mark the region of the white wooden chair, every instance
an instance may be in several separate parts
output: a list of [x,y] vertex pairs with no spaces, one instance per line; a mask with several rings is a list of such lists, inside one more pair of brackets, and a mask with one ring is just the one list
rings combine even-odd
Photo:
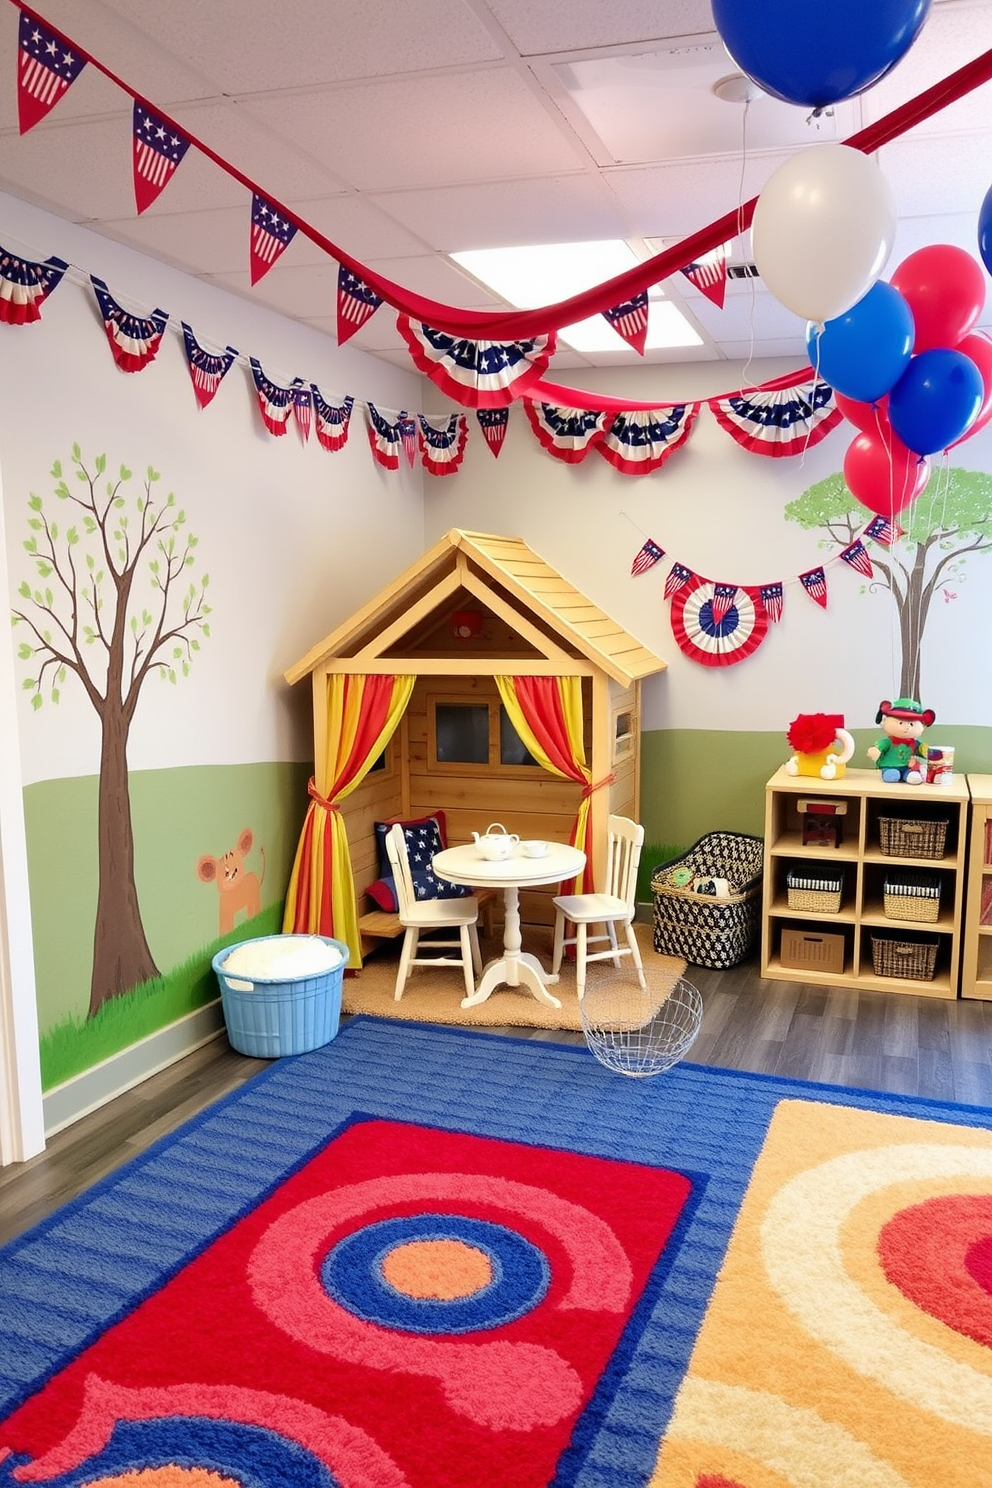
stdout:
[[[474,993],[474,976],[481,975],[482,967],[477,925],[479,905],[474,895],[451,898],[417,900],[414,891],[403,827],[395,824],[386,835],[385,844],[395,883],[399,918],[405,930],[394,994],[395,1000],[400,1000],[413,965],[462,965],[467,997]],[[419,949],[457,951],[457,955],[419,957],[417,953]],[[449,934],[437,939],[436,933],[458,931],[457,942]]]
[[[552,973],[559,973],[565,947],[575,946],[577,995],[580,1001],[584,995],[587,963],[609,959],[619,968],[621,956],[632,955],[642,989],[646,985],[640,953],[633,928],[637,874],[644,838],[644,827],[624,817],[611,816],[608,821],[608,857],[606,883],[603,892],[555,897],[553,901],[556,911]],[[587,948],[590,943],[609,941],[609,949],[590,953]],[[589,936],[589,925],[603,924],[604,932]],[[618,927],[622,929],[627,943],[620,946],[617,935]],[[565,936],[566,922],[574,926],[575,935]]]

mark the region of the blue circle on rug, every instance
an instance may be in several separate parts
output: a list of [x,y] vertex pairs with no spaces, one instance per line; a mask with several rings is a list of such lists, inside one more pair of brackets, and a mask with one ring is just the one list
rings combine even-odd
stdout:
[[[321,1281],[330,1298],[362,1320],[417,1334],[457,1334],[497,1328],[525,1314],[542,1301],[550,1284],[550,1267],[544,1253],[520,1234],[500,1224],[450,1214],[426,1213],[372,1223],[344,1238],[331,1249],[321,1267]],[[480,1253],[488,1262],[489,1279],[466,1295],[450,1298],[408,1295],[388,1282],[383,1269],[390,1256],[408,1246],[430,1241],[450,1241]]]

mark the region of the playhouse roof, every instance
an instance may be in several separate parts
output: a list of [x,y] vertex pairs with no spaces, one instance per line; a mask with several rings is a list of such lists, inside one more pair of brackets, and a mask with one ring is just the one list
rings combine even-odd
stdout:
[[386,587],[314,647],[284,675],[293,684],[332,659],[345,658],[362,651],[367,655],[377,635],[395,631],[397,621],[437,592],[440,600],[452,593],[455,579],[471,591],[473,584],[498,586],[493,592],[503,596],[523,629],[532,630],[528,617],[557,636],[571,650],[624,686],[666,668],[666,662],[654,654],[535,553],[522,539],[453,529]]

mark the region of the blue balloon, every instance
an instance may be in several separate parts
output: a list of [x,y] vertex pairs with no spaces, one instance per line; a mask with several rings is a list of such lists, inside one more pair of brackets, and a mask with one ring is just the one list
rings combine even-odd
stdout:
[[890,391],[905,370],[911,357],[915,334],[914,319],[909,305],[901,293],[886,281],[877,281],[862,299],[844,314],[821,325],[808,324],[806,338],[811,362],[826,382],[846,396],[859,402],[873,403]]
[[984,386],[978,367],[966,354],[955,350],[939,348],[923,351],[912,358],[906,370],[890,392],[888,410],[891,428],[909,449],[921,456],[945,450],[965,433],[978,416],[984,397]]
[[981,205],[978,221],[978,241],[981,258],[988,272],[992,275],[992,187],[990,187],[985,196]]
[[744,74],[769,94],[790,103],[819,108],[856,96],[883,78],[905,55],[925,22],[931,0],[817,0],[765,0],[758,6],[739,0],[711,0],[716,27],[730,55]]

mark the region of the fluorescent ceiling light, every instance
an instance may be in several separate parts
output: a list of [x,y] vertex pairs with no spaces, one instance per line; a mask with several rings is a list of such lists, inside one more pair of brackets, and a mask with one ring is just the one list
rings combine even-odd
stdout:
[[[554,303],[592,288],[635,266],[640,261],[629,244],[621,239],[579,243],[542,245],[454,252],[449,256],[472,277],[516,308],[531,308]],[[665,348],[703,344],[699,336],[678,309],[651,290],[647,348]],[[627,345],[599,314],[560,331],[558,338],[580,351],[625,351]]]

